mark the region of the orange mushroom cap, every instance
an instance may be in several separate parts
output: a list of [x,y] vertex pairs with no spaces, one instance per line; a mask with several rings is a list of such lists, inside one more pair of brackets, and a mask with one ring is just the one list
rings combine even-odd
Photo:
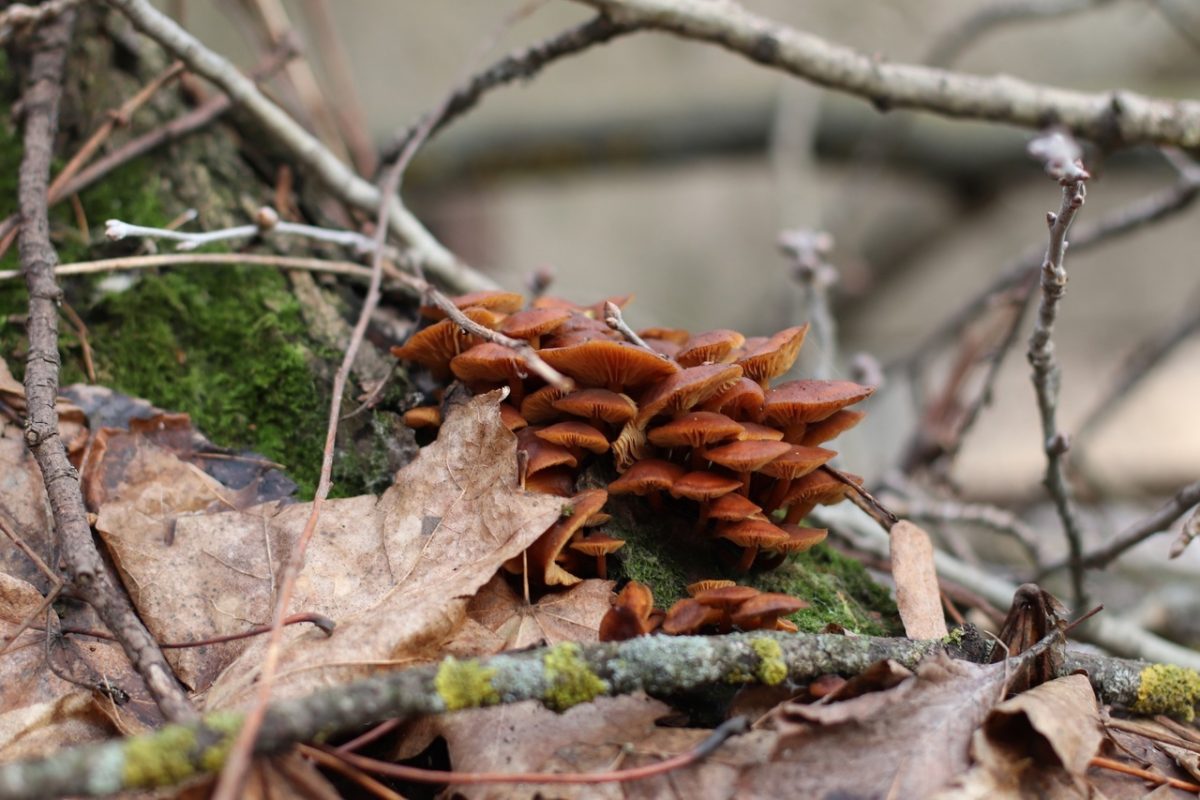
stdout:
[[691,598],[686,598],[678,601],[667,611],[661,625],[661,630],[668,635],[682,635],[699,633],[704,627],[718,624],[725,620],[726,616],[725,612],[719,609],[704,605]]
[[477,345],[457,356],[449,364],[455,376],[466,383],[506,383],[510,381],[523,379],[526,375],[525,364],[519,355],[510,348],[491,342],[486,342]]
[[434,427],[439,427],[442,422],[440,407],[435,405],[414,407],[405,412],[402,418],[406,426],[415,429]]
[[770,462],[762,467],[757,471],[779,479],[792,480],[808,474],[827,462],[837,455],[835,451],[814,447],[806,447],[798,445],[792,445],[786,451]]
[[545,469],[558,466],[574,467],[578,466],[578,461],[572,453],[564,447],[544,440],[536,435],[540,428],[526,427],[516,432],[518,443],[518,449],[526,453],[527,460],[526,467],[526,477],[531,476]]
[[601,489],[591,489],[578,493],[569,500],[570,513],[560,518],[528,548],[527,554],[531,577],[541,581],[545,586],[570,585],[580,582],[581,578],[571,574],[557,564],[556,559],[576,531],[582,527],[590,515],[600,510],[607,500],[607,492]]
[[842,433],[854,427],[866,416],[865,412],[848,409],[843,409],[838,411],[821,421],[807,425],[801,439],[800,444],[807,446],[815,446],[834,439]]
[[728,388],[700,405],[701,410],[717,411],[739,421],[758,421],[765,395],[761,386],[750,378],[743,377]]
[[693,597],[697,602],[715,608],[727,610],[735,609],[743,603],[759,594],[758,590],[748,586],[737,585],[728,581],[726,585],[702,590],[697,592]]
[[600,641],[620,641],[649,633],[654,627],[651,617],[654,611],[652,594],[646,586],[635,581],[630,581],[614,599],[612,606],[601,620],[598,633]]
[[575,391],[561,397],[551,403],[555,410],[594,421],[600,421],[612,424],[622,424],[634,418],[638,409],[633,400],[626,395],[600,388],[589,388]]
[[551,386],[545,386],[525,396],[521,401],[520,410],[523,417],[531,424],[542,424],[559,418],[560,415],[554,404],[567,393],[561,389]]
[[568,448],[582,448],[598,454],[605,452],[609,449],[609,443],[603,433],[592,426],[578,421],[565,421],[550,425],[537,431],[535,435],[545,441]]
[[778,553],[797,553],[806,551],[827,539],[827,530],[823,529],[802,527],[797,525],[784,523],[777,526],[787,534],[788,540],[771,545],[767,545],[763,548]]
[[750,548],[766,547],[786,541],[789,535],[776,526],[766,521],[749,519],[744,521],[722,525],[718,530],[718,537],[726,539],[741,547]]
[[685,474],[684,467],[659,459],[645,459],[634,464],[623,474],[608,485],[608,490],[612,495],[627,494],[644,495],[651,492],[668,490]]
[[739,479],[706,471],[695,471],[686,474],[679,478],[669,489],[673,497],[689,499],[702,502],[712,500],[741,488],[742,483]]
[[768,391],[763,406],[764,420],[782,425],[819,422],[829,417],[841,409],[867,398],[874,392],[874,388],[840,380],[797,380],[784,383]]
[[647,435],[650,443],[663,448],[688,447],[701,447],[705,445],[739,437],[744,430],[743,426],[724,415],[713,412],[690,412],[649,431]]
[[[500,291],[482,291],[464,294],[449,299],[460,310],[471,308],[480,308],[499,314],[508,314],[518,311],[524,304],[525,300],[523,296],[516,293]],[[442,319],[446,317],[446,313],[436,306],[428,305],[419,309],[422,315],[432,319]]]
[[569,497],[574,494],[574,486],[575,480],[573,470],[568,467],[550,467],[531,474],[527,474],[525,481],[525,491],[565,497]]
[[735,365],[703,365],[685,369],[669,376],[652,387],[641,398],[635,424],[643,430],[654,416],[662,414],[673,414],[689,410],[698,404],[724,391],[741,378],[741,368]]
[[701,457],[739,473],[761,471],[764,466],[788,452],[792,446],[784,442],[757,440],[738,441],[701,451]]
[[682,347],[687,342],[690,337],[689,331],[685,330],[660,327],[651,327],[638,331],[639,338],[648,339],[657,339],[666,341]]
[[723,363],[733,350],[745,343],[745,337],[737,331],[726,329],[717,329],[691,337],[675,356],[676,360],[683,366],[688,367],[708,363]]
[[757,519],[767,521],[760,506],[739,493],[730,493],[713,500],[710,504],[708,511],[708,517],[712,519],[735,522],[747,519]]
[[774,628],[776,620],[780,617],[807,608],[809,604],[803,600],[779,593],[763,593],[746,601],[732,612],[731,618],[734,625],[743,629],[751,629]]
[[706,579],[689,584],[686,589],[690,597],[694,597],[703,592],[714,589],[729,587],[736,585],[735,581],[723,579]]
[[791,368],[795,361],[809,326],[806,324],[781,331],[769,338],[766,342],[751,349],[747,346],[745,352],[737,359],[737,363],[742,366],[745,376],[756,381],[765,388],[766,384],[772,379],[785,373]]
[[662,358],[641,348],[622,342],[598,339],[563,347],[544,349],[538,352],[542,358],[554,368],[573,378],[585,386],[608,388],[615,391],[619,388],[636,388],[660,381],[678,372],[680,368],[673,362]]
[[514,313],[505,318],[499,325],[499,331],[511,337],[526,340],[535,340],[560,328],[571,317],[570,312],[564,309],[544,309],[533,308]]
[[[444,319],[416,332],[401,346],[392,346],[391,353],[401,360],[418,363],[428,369],[439,379],[444,379],[450,374],[449,363],[455,357],[478,343],[477,338],[462,331],[458,325],[448,319]],[[485,324],[481,318],[490,316],[485,310],[469,309],[464,315],[480,324]]]
[[528,426],[527,420],[522,416],[518,410],[508,403],[501,403],[499,407],[501,420],[505,427],[514,432]]
[[768,426],[752,422],[742,422],[743,432],[738,439],[749,441],[755,440],[776,441],[781,441],[784,436],[784,432]]

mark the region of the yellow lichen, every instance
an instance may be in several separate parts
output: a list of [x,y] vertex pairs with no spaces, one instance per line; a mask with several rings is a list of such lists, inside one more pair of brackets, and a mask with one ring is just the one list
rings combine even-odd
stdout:
[[123,784],[126,788],[150,788],[174,785],[197,773],[192,761],[192,752],[196,744],[195,730],[179,725],[168,725],[155,733],[131,738],[124,747]]
[[725,681],[730,684],[743,684],[752,682],[755,678],[754,674],[747,671],[738,666],[733,666],[725,675]]
[[483,667],[474,659],[460,661],[452,657],[447,657],[442,663],[435,678],[435,688],[449,711],[479,707],[499,703],[500,696],[492,684],[492,679],[496,673],[495,668]]
[[1141,671],[1137,699],[1131,708],[1134,712],[1145,715],[1164,714],[1189,722],[1195,718],[1195,706],[1200,697],[1200,674],[1194,670],[1167,664],[1152,664]]
[[572,642],[565,642],[548,649],[543,658],[544,675],[547,687],[543,695],[545,705],[553,710],[562,711],[606,693],[609,688],[607,683],[596,675],[582,658],[579,645]]
[[220,738],[203,749],[200,754],[199,763],[203,770],[210,773],[219,771],[224,765],[230,750],[241,728],[244,718],[241,713],[229,711],[219,711],[205,717],[204,722],[205,727],[211,731],[220,734]]
[[786,663],[783,659],[782,649],[779,643],[773,639],[765,638],[751,640],[751,647],[759,657],[760,661],[755,674],[759,681],[766,685],[777,685],[786,679],[788,675],[788,668]]

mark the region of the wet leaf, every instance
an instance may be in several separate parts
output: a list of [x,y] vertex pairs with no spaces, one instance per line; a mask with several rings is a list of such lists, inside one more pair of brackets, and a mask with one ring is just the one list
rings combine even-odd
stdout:
[[514,591],[502,575],[497,575],[472,599],[467,608],[468,617],[492,632],[502,644],[501,649],[519,649],[546,644],[551,645],[564,641],[597,642],[599,622],[610,607],[614,582],[605,580],[586,580],[565,591],[548,593],[532,605]]

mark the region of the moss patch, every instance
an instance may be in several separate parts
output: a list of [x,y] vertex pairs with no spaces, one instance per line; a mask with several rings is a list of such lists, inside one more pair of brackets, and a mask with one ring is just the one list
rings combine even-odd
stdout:
[[172,785],[182,782],[196,773],[196,769],[189,759],[196,744],[195,731],[184,726],[168,725],[155,733],[131,738],[124,747],[123,786],[127,788],[148,788]]
[[496,672],[495,668],[483,667],[474,659],[460,661],[452,657],[447,657],[441,664],[435,677],[435,689],[445,704],[447,709],[451,711],[492,705],[499,702],[500,697],[492,682]]
[[1200,701],[1200,674],[1194,670],[1167,664],[1152,664],[1141,671],[1137,700],[1131,708],[1137,713],[1145,715],[1164,714],[1189,722],[1194,719],[1196,702]]
[[888,589],[874,582],[859,561],[842,555],[825,545],[819,545],[806,552],[795,555],[777,569],[754,575],[750,583],[761,590],[783,592],[806,600],[811,606],[789,617],[804,632],[818,633],[828,624],[837,624],[851,631],[866,635],[895,635],[902,631],[897,609]]
[[551,647],[543,657],[543,667],[547,687],[543,695],[544,704],[552,710],[561,711],[591,700],[609,691],[607,683],[596,675],[582,658],[579,644],[567,642]]
[[766,638],[752,640],[751,646],[760,659],[755,675],[761,683],[771,686],[777,685],[786,679],[788,675],[788,667],[783,658],[782,648],[776,640]]

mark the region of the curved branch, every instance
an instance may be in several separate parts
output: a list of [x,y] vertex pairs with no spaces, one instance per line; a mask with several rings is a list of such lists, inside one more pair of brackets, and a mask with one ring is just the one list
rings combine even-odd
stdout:
[[887,62],[749,12],[731,0],[575,0],[607,14],[617,24],[664,31],[688,38],[720,45],[755,61],[829,88],[862,97],[880,109],[909,108],[955,117],[993,121],[1040,129],[1056,124],[1078,135],[1110,146],[1152,143],[1200,147],[1200,102],[1152,97],[1124,91],[1089,93],[1032,83],[1007,76],[979,76],[916,65]]

